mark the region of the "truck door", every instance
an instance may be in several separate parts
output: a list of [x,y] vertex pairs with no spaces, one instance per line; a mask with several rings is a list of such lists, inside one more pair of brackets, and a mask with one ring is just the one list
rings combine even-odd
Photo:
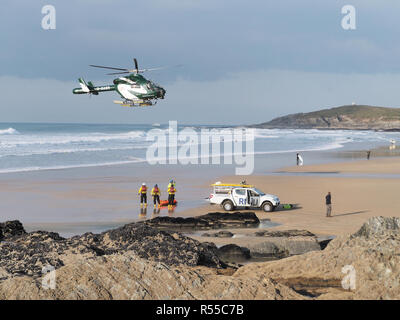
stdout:
[[250,207],[259,207],[260,203],[260,196],[255,192],[251,190],[247,190],[248,195],[248,202]]
[[236,188],[238,189],[234,189],[233,195],[233,199],[235,203],[236,206],[242,207],[247,206],[247,196],[246,189]]

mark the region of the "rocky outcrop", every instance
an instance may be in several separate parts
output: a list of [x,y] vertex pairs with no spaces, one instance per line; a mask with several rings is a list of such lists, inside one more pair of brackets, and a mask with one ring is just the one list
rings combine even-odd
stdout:
[[202,237],[211,237],[226,238],[230,238],[234,236],[234,234],[232,232],[223,230],[215,233],[206,233],[202,234]]
[[265,238],[265,241],[252,244],[248,246],[253,257],[263,257],[279,259],[289,256],[303,254],[310,251],[322,250],[315,234],[305,230],[263,230],[253,233],[257,237],[261,237]]
[[218,248],[218,249],[217,253],[220,259],[227,262],[239,262],[247,260],[251,258],[250,251],[248,248],[237,246],[239,245],[233,244],[228,244]]
[[298,113],[276,118],[268,122],[256,125],[253,127],[266,128],[283,128],[306,129],[341,129],[364,130],[381,130],[396,131],[400,130],[400,110],[397,108],[390,108],[359,105],[350,105],[333,108],[306,113]]
[[145,225],[132,223],[116,229],[99,234],[87,233],[81,236],[77,236],[67,239],[61,237],[56,233],[39,231],[26,234],[15,235],[15,232],[9,232],[10,236],[5,237],[0,244],[0,267],[5,273],[0,276],[4,278],[6,273],[13,276],[27,275],[36,277],[42,275],[42,268],[47,265],[51,265],[57,269],[65,265],[71,255],[78,255],[82,257],[89,258],[107,255],[121,254],[132,250],[139,257],[165,263],[169,265],[177,265],[181,264],[189,266],[205,265],[206,266],[220,268],[226,266],[220,260],[215,252],[203,244],[195,240],[177,233],[170,233],[158,230]]
[[315,234],[312,233],[306,230],[270,230],[265,230],[261,231],[255,232],[255,235],[259,237],[287,237],[315,237]]
[[0,299],[83,299],[88,300],[109,299],[143,299],[147,300],[162,299],[228,299],[232,300],[245,299],[271,299],[275,300],[290,299],[302,299],[307,298],[287,287],[267,278],[261,279],[250,279],[246,276],[238,276],[230,274],[221,274],[220,270],[203,267],[171,266],[161,262],[150,261],[137,256],[132,250],[119,255],[106,255],[89,259],[76,255],[70,255],[66,265],[56,270],[55,277],[55,289],[44,289],[42,285],[43,280],[25,276],[0,281]]
[[364,237],[371,238],[381,235],[393,232],[397,234],[400,230],[400,218],[394,217],[373,217],[365,223],[363,225],[358,232],[353,235],[354,238],[360,237]]
[[317,241],[320,246],[321,250],[324,250],[327,246],[335,237],[336,236],[319,236],[321,237],[317,237]]
[[[0,299],[219,299],[398,299],[400,295],[400,241],[399,218],[374,217],[365,223],[359,231],[351,235],[338,237],[331,241],[324,250],[310,252],[275,261],[248,264],[236,270],[205,267],[202,262],[215,256],[216,245],[204,243],[201,247],[210,256],[207,258],[192,247],[200,244],[177,234],[160,231],[144,225],[130,225],[98,235],[87,234],[83,236],[64,239],[53,233],[37,232],[9,237],[0,243],[0,262],[10,261],[10,253],[15,264],[17,260],[27,261],[23,267],[32,268],[34,261],[29,261],[29,254],[42,253],[36,257],[36,264],[47,263],[46,259],[59,259],[62,263],[54,270],[55,290],[43,287],[45,276],[23,273],[16,277],[10,264],[0,265]],[[162,246],[162,241],[167,243],[163,250],[147,247],[150,251],[146,257],[136,250],[139,245],[139,238],[150,247],[150,240],[157,246]],[[171,264],[175,259],[176,250],[181,250],[179,258],[188,263]],[[228,251],[242,250],[231,246]]]
[[179,230],[184,229],[197,230],[231,228],[242,228],[257,227],[260,223],[260,221],[254,212],[236,212],[232,213],[222,212],[213,212],[205,215],[194,217],[185,218],[179,217],[169,217],[165,216],[156,218],[142,222],[142,223],[155,228],[171,230]]
[[15,221],[9,221],[2,223],[0,223],[0,241],[4,240],[3,239],[21,235],[26,234],[26,232],[21,222],[17,220],[13,220]]
[[[315,251],[281,260],[260,264],[250,264],[239,269],[235,275],[254,277],[260,279],[267,277],[287,286],[303,294],[321,299],[399,299],[400,295],[400,232],[398,228],[399,218],[374,217],[364,224],[359,231],[352,235],[339,237],[332,240],[323,251]],[[350,279],[354,279],[353,287]]]

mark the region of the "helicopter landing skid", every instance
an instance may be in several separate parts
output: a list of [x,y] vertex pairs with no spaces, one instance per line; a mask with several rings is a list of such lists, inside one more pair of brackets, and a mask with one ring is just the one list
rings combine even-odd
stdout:
[[153,102],[151,101],[140,100],[138,101],[127,100],[123,101],[117,100],[112,101],[116,104],[118,104],[125,107],[144,107],[151,106],[156,104],[156,101]]

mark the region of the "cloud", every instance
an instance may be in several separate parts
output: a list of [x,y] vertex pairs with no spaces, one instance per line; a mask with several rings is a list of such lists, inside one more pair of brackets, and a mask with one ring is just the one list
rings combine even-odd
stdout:
[[113,99],[120,99],[116,92],[105,93],[90,98],[84,95],[72,95],[72,88],[76,87],[78,83],[46,79],[27,79],[15,77],[0,77],[2,92],[0,99],[1,122],[72,122],[95,123],[164,123],[170,120],[176,120],[180,123],[195,124],[249,124],[267,121],[275,117],[291,113],[310,111],[353,103],[396,107],[400,98],[398,87],[400,80],[400,74],[346,74],[275,70],[268,71],[238,72],[216,80],[208,81],[200,81],[181,79],[164,86],[167,91],[166,99],[161,101],[154,107],[139,109],[121,107],[112,103]]
[[138,1],[121,0],[83,1],[53,1],[57,14],[57,30],[43,31],[39,25],[42,19],[41,8],[47,1],[26,1],[23,7],[14,1],[6,0],[0,13],[0,28],[7,31],[0,34],[1,49],[0,57],[7,62],[2,67],[0,74],[34,78],[41,77],[62,80],[74,79],[82,73],[96,76],[100,73],[88,70],[87,65],[92,63],[129,66],[133,57],[137,57],[143,66],[184,64],[185,68],[160,75],[163,82],[171,82],[179,76],[197,80],[216,80],[234,71],[250,71],[266,69],[286,69],[322,72],[356,72],[361,73],[400,72],[398,57],[400,49],[397,39],[400,7],[399,1],[354,0],[352,4],[357,8],[357,31],[344,31],[340,26],[342,1],[321,2],[310,0],[254,1],[247,3],[237,0],[228,1],[162,0]]

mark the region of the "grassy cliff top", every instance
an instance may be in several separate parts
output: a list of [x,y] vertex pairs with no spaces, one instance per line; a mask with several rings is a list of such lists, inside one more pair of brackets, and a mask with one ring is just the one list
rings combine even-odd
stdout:
[[269,128],[319,128],[344,129],[387,130],[400,130],[400,108],[381,107],[364,105],[347,105],[338,107],[305,113],[297,113],[279,117],[267,122],[256,125],[254,127]]
[[338,107],[311,112],[298,114],[304,117],[334,117],[339,115],[348,116],[355,119],[367,119],[382,118],[386,120],[396,120],[400,119],[400,108],[379,107],[375,106],[359,105],[347,105]]

